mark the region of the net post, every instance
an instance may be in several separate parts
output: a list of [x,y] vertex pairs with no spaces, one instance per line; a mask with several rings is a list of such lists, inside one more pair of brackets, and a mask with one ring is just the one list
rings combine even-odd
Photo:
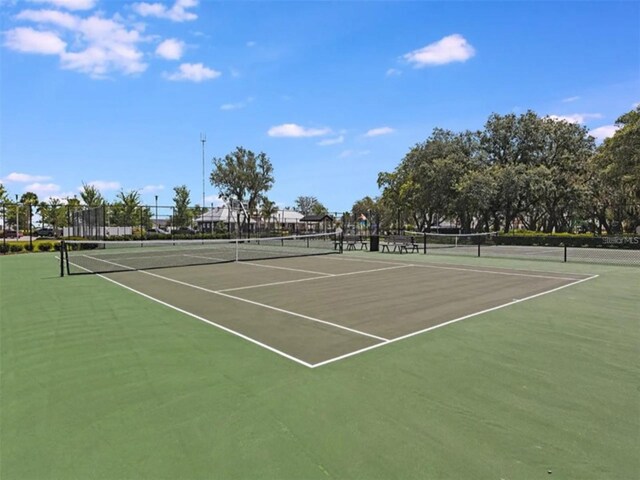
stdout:
[[64,267],[65,263],[64,259],[65,255],[65,243],[64,239],[60,241],[60,277],[64,277]]
[[31,202],[28,204],[29,220],[29,250],[33,252],[33,231],[32,227],[33,219],[32,214],[33,216],[32,206]]
[[423,234],[422,236],[423,240],[423,253],[426,254],[427,252],[427,244],[426,235]]
[[567,246],[566,244],[562,247],[564,247],[564,263],[568,262],[567,261]]
[[480,257],[481,255],[481,244],[479,241],[477,247],[477,257]]

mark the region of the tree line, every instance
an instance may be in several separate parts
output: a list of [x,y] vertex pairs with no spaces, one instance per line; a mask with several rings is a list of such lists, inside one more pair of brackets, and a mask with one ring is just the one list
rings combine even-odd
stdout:
[[617,118],[618,131],[598,147],[586,128],[580,125],[547,117],[540,117],[530,110],[523,114],[491,115],[481,131],[455,132],[438,128],[423,142],[413,146],[392,172],[380,172],[377,185],[382,189],[382,196],[373,200],[368,197],[354,204],[354,210],[365,208],[377,212],[385,225],[409,224],[411,228],[428,231],[446,221],[454,221],[464,233],[494,231],[508,232],[515,227],[548,233],[581,230],[585,231],[615,233],[622,231],[635,232],[640,224],[640,107]]

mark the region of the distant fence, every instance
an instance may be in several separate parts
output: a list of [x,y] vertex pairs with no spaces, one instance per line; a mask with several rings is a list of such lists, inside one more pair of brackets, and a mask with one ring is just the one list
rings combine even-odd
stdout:
[[[404,235],[418,245],[418,251],[427,255],[445,255],[496,258],[506,258],[573,263],[591,263],[633,266],[640,266],[640,236],[530,236],[498,235],[483,237],[476,237],[460,235],[450,235],[430,236]],[[392,237],[380,237],[383,243],[392,242]]]

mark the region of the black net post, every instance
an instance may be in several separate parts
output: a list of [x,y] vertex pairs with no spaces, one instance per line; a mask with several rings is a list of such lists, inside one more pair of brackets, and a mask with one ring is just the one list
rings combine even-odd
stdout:
[[426,235],[423,234],[423,253],[426,254],[427,252],[427,240]]
[[566,244],[563,246],[564,250],[564,263],[568,262],[567,261],[567,246]]
[[64,277],[64,267],[65,263],[64,261],[65,245],[65,241],[61,240],[59,245],[60,247],[60,277]]
[[479,240],[477,247],[477,257],[480,257],[481,255],[481,244]]
[[29,250],[33,252],[33,232],[32,219],[33,221],[32,214],[32,204],[30,203],[28,204],[29,224]]
[[7,252],[6,241],[6,206],[4,203],[2,206],[2,218],[3,238],[3,253]]

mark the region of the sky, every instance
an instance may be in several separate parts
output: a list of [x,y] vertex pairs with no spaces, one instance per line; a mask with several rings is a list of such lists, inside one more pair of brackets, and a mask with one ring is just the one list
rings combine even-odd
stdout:
[[11,195],[34,191],[40,199],[77,197],[83,184],[95,185],[109,202],[121,191],[138,190],[144,204],[172,205],[173,187],[187,184],[193,204],[202,204],[203,154],[204,149],[206,206],[220,204],[217,190],[208,182],[212,158],[225,156],[239,146],[268,156],[274,168],[275,183],[267,196],[281,207],[293,207],[298,196],[314,196],[331,211],[347,211],[360,198],[379,195],[377,174],[395,169],[412,146],[427,139],[436,126],[456,131],[481,129],[491,113],[520,114],[528,110],[582,124],[600,141],[615,132],[615,120],[640,102],[640,2],[535,1],[476,2],[394,1],[254,1],[0,0],[0,180]]

